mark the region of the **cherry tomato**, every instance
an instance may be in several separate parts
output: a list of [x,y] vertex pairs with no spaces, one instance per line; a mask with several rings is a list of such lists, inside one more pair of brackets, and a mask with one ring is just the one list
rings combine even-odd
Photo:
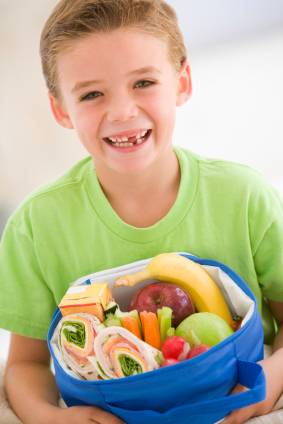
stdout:
[[233,320],[230,324],[230,325],[234,332],[240,329],[241,328],[241,324],[243,319],[243,316],[239,316],[239,314],[237,317],[233,319]]

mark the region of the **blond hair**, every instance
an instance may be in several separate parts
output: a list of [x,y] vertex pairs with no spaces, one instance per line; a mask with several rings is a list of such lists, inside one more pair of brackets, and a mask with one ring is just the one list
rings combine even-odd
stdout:
[[41,34],[40,49],[43,73],[48,89],[56,98],[60,99],[59,77],[57,70],[57,60],[60,54],[82,38],[93,34],[108,33],[119,30],[130,29],[155,36],[163,42],[167,52],[169,62],[172,64],[174,72],[178,73],[187,57],[186,49],[181,31],[179,27],[176,12],[169,4],[162,0],[61,0],[54,9],[46,23]]

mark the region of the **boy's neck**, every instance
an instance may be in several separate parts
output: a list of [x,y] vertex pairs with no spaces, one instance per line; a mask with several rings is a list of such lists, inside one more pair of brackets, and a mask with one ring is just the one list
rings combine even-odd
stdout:
[[135,175],[127,175],[119,174],[102,166],[98,163],[95,163],[96,171],[102,189],[111,206],[118,215],[125,223],[138,228],[146,228],[152,226],[165,217],[172,207],[177,197],[180,184],[181,174],[178,160],[172,148],[167,150],[166,153],[150,166],[145,172]]

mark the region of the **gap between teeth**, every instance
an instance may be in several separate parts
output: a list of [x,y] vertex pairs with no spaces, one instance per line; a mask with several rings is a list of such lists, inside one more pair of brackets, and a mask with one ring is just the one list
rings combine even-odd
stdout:
[[112,144],[119,147],[124,147],[133,146],[135,144],[139,144],[143,142],[145,138],[144,136],[142,139],[137,139],[135,143],[128,143],[116,142]]
[[[116,141],[118,141],[120,146],[120,143],[123,144],[120,142],[124,141],[122,142],[127,142],[128,140],[127,136],[122,138],[109,138],[113,143],[117,144]],[[146,131],[148,130],[144,131],[140,134],[137,134],[136,139],[137,137],[137,142],[142,139],[140,138],[145,136],[144,135],[148,132]],[[129,143],[130,145],[133,143]]]

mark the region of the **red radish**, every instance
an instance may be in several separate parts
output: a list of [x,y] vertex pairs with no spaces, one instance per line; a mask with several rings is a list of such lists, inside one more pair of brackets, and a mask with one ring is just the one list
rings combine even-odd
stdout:
[[202,353],[203,353],[210,349],[210,347],[202,344],[198,345],[200,346],[192,347],[190,350],[187,355],[186,359],[190,359],[199,355]]
[[179,363],[181,362],[174,358],[166,358],[162,363],[160,366],[161,367],[163,367]]
[[169,358],[171,359],[175,359],[179,361],[182,361],[186,359],[187,353],[188,353],[190,349],[190,345],[186,339],[180,336],[171,336],[173,337],[169,337],[163,342],[162,347],[162,354],[165,359]]
[[203,353],[210,349],[210,347],[201,343],[201,342],[196,335],[195,331],[192,329],[188,332],[190,332],[190,338],[193,342],[193,345],[187,354],[186,359],[190,359],[199,355],[202,353]]

